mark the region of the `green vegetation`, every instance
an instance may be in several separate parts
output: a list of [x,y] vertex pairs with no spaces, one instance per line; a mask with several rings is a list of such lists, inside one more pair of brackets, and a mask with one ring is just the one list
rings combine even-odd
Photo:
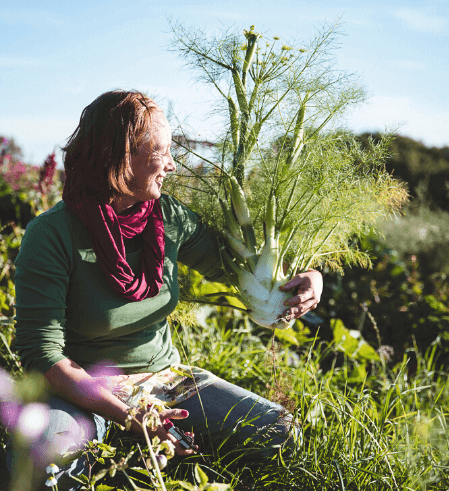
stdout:
[[[404,355],[403,361],[390,367],[385,357],[356,340],[343,339],[341,324],[335,327],[335,340],[329,343],[316,340],[302,341],[297,347],[284,341],[276,346],[278,371],[275,379],[270,358],[273,352],[270,340],[262,339],[244,318],[236,318],[230,311],[218,313],[214,311],[200,327],[177,326],[176,340],[186,361],[210,369],[236,383],[294,407],[302,432],[297,448],[292,456],[283,451],[262,463],[250,455],[256,446],[251,444],[237,448],[204,439],[200,443],[203,455],[214,458],[211,463],[205,463],[200,456],[170,460],[162,472],[167,489],[194,489],[195,466],[199,466],[209,480],[229,484],[231,488],[245,490],[335,489],[358,490],[445,490],[448,486],[449,456],[447,430],[447,406],[449,402],[449,385],[447,373],[436,369],[436,345],[422,357],[413,349]],[[90,483],[95,482],[95,489],[131,489],[127,475],[140,489],[155,489],[153,473],[145,468],[149,455],[144,442],[113,427],[105,444],[90,443],[84,452],[95,454]],[[299,339],[304,336],[304,327],[294,326]],[[407,360],[412,354],[417,365],[410,369]],[[361,368],[366,368],[365,374],[360,378]],[[299,358],[291,357],[298,352]]]
[[[304,436],[297,452],[291,459],[282,453],[260,466],[252,459],[248,447],[238,449],[205,439],[200,443],[203,454],[216,456],[211,464],[198,457],[170,460],[162,472],[167,489],[189,489],[205,477],[194,469],[197,464],[211,482],[226,483],[241,490],[324,489],[383,490],[387,489],[442,490],[448,488],[449,462],[447,428],[449,395],[444,346],[448,330],[447,307],[447,283],[442,272],[424,276],[417,252],[405,262],[396,253],[378,241],[367,241],[360,246],[374,254],[372,270],[345,269],[345,275],[325,274],[326,289],[317,313],[323,319],[318,330],[309,323],[296,322],[292,329],[276,332],[277,340],[274,350],[269,332],[252,324],[246,316],[226,308],[207,307],[195,321],[189,304],[190,324],[181,309],[173,319],[174,337],[186,362],[209,369],[218,375],[296,410]],[[146,460],[150,457],[144,443],[113,427],[104,446],[92,442],[85,452],[95,451],[96,460],[91,473],[99,478],[94,489],[132,489],[123,471],[143,489],[154,486],[139,453],[138,442]],[[3,234],[0,241],[2,310],[2,329],[1,358],[3,367],[20,378],[21,368],[13,349],[14,329],[12,320],[13,278],[13,262],[24,230],[17,226]],[[410,243],[416,232],[403,227],[404,243]],[[2,432],[0,457],[4,463],[6,435]],[[195,276],[190,282],[198,288],[204,284]],[[273,353],[276,357],[276,372],[273,372]]]
[[[382,141],[378,135],[353,137],[333,129],[321,136],[315,135],[301,151],[316,167],[300,170],[310,183],[347,171],[354,161],[359,170],[366,170],[374,162],[385,162],[386,169],[407,182],[413,198],[408,208],[389,222],[373,223],[384,236],[369,235],[370,226],[361,227],[359,239],[347,243],[347,248],[370,256],[372,270],[337,262],[345,273],[331,271],[332,262],[323,268],[325,289],[315,316],[309,315],[284,330],[269,331],[256,325],[243,312],[222,306],[228,302],[240,307],[236,299],[219,294],[224,286],[204,283],[197,274],[181,270],[186,291],[198,296],[213,294],[217,305],[202,307],[182,303],[170,320],[183,362],[207,369],[229,381],[284,405],[295,414],[301,431],[292,454],[281,448],[275,456],[262,462],[252,441],[238,447],[226,441],[212,441],[205,435],[198,442],[207,462],[200,456],[163,460],[171,457],[171,449],[157,441],[140,440],[113,424],[104,443],[90,442],[81,453],[91,456],[90,476],[80,477],[85,488],[99,491],[141,489],[190,490],[367,490],[447,490],[449,486],[449,354],[448,209],[444,191],[449,183],[447,149],[430,149],[403,137]],[[14,262],[27,221],[59,200],[63,176],[57,172],[53,178],[50,160],[38,170],[21,163],[20,149],[1,138],[0,200],[8,204],[11,215],[0,219],[0,366],[18,380],[18,397],[23,406],[45,399],[36,380],[24,377],[14,346]],[[259,204],[260,197],[269,198],[272,181],[265,188],[257,176],[270,177],[270,165],[284,166],[295,147],[293,130],[280,137],[268,131],[270,144],[256,149],[261,160],[248,158],[249,166],[239,179],[252,190],[247,196],[257,239],[265,238],[262,215],[257,215],[258,208],[266,214],[268,206]],[[209,169],[207,163],[193,174],[183,173],[178,181],[185,186],[173,188],[182,200],[192,203],[204,203],[198,209],[213,221],[223,213],[214,195],[208,200],[198,200],[198,182],[228,194],[220,169]],[[258,120],[247,120],[247,127],[232,127],[232,121],[219,146],[227,172],[241,164],[234,151],[240,135]],[[0,479],[5,483],[5,448],[8,435],[3,428],[0,433]],[[317,116],[301,138],[309,138],[324,120]],[[248,43],[241,49],[246,61],[254,31],[247,32]],[[329,169],[323,163],[328,160],[342,164]],[[346,211],[364,202],[356,200],[348,204]],[[282,52],[288,56],[290,46],[279,44]],[[331,193],[330,187],[323,187],[318,196]],[[226,96],[226,112],[234,107]],[[337,211],[345,210],[343,201],[338,201]],[[162,467],[163,486],[156,470]],[[390,179],[382,173],[381,184]],[[336,106],[322,104],[332,112]],[[285,200],[281,192],[277,202]],[[149,410],[150,418],[158,415]],[[297,56],[308,56],[299,50]]]
[[[429,148],[413,139],[398,135],[392,142],[390,146],[391,159],[386,164],[387,171],[393,174],[408,184],[412,197],[424,199],[431,208],[449,211],[449,147],[437,148],[433,147]],[[376,141],[381,136],[365,134],[359,137],[363,143],[373,137]]]
[[[369,265],[368,256],[357,247],[355,239],[371,231],[378,219],[396,212],[407,199],[407,192],[384,169],[389,137],[381,138],[379,142],[368,141],[365,149],[352,135],[338,129],[338,117],[365,97],[355,76],[336,69],[334,52],[339,24],[324,27],[311,41],[292,44],[259,34],[252,25],[249,31],[221,30],[213,36],[178,25],[173,26],[174,47],[200,81],[210,86],[220,99],[214,109],[222,118],[222,134],[218,136],[217,151],[213,161],[204,158],[200,170],[183,159],[177,160],[185,172],[173,187],[172,194],[181,195],[189,206],[224,237],[227,247],[222,249],[222,257],[233,292],[219,292],[221,297],[238,297],[253,323],[270,328],[287,328],[292,320],[282,316],[285,301],[293,294],[278,288],[297,273],[312,267],[328,267],[340,271],[343,263]],[[185,146],[188,154],[198,157],[198,153]]]

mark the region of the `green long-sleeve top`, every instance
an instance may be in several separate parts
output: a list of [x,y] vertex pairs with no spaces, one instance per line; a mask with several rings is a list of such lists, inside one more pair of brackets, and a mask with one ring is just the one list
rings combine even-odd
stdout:
[[[89,231],[63,201],[31,221],[27,227],[16,262],[15,286],[16,290],[16,346],[25,369],[45,372],[62,359],[70,358],[84,368],[99,364],[118,367],[125,373],[156,372],[180,361],[178,351],[172,344],[170,329],[166,318],[176,307],[179,297],[177,260],[198,271],[214,282],[225,279],[220,264],[217,242],[197,215],[170,196],[162,195],[160,199],[163,214],[165,234],[165,256],[162,288],[157,296],[137,302],[124,299],[112,291],[96,259]],[[139,273],[142,249],[137,237],[125,243],[127,261],[134,273]]]

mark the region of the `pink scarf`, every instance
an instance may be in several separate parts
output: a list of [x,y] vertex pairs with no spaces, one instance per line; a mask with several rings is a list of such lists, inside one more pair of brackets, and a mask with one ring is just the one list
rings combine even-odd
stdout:
[[[105,276],[113,291],[123,297],[133,301],[139,301],[158,294],[163,283],[163,272],[165,241],[163,220],[161,206],[159,200],[154,200],[138,203],[132,207],[128,215],[117,215],[111,205],[100,201],[93,190],[87,189],[71,192],[70,183],[71,179],[67,178],[63,192],[63,199],[69,209],[74,212],[81,221],[89,230],[95,254]],[[141,262],[141,275],[135,275],[127,262],[123,238],[129,239],[143,232],[144,245]]]

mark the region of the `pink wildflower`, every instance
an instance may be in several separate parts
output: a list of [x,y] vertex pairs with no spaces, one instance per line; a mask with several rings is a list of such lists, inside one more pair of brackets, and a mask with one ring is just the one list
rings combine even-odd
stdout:
[[48,192],[48,189],[52,184],[56,166],[57,164],[55,158],[55,153],[51,153],[46,159],[43,166],[40,171],[39,182],[38,186],[40,191],[44,193]]

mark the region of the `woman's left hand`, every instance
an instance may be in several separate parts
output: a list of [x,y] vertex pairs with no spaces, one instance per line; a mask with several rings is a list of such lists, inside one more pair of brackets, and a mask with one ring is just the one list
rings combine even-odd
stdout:
[[296,289],[297,294],[286,301],[284,305],[289,308],[284,312],[284,316],[288,319],[298,318],[311,310],[315,309],[320,300],[323,289],[323,281],[321,273],[315,270],[311,270],[297,275],[285,284],[279,288],[283,291],[286,291]]

